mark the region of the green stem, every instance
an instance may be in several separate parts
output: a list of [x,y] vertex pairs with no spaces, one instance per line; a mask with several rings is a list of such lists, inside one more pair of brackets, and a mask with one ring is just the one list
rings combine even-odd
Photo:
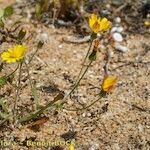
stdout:
[[[59,100],[61,99],[54,98],[54,100],[53,101],[49,103],[45,106],[34,112],[29,115],[24,117],[17,122],[22,123],[30,120],[35,118],[41,114],[48,108],[53,106],[53,104]],[[82,79],[90,66],[92,62],[91,60],[89,63],[89,66],[88,64],[84,72],[78,81],[73,88],[69,93],[67,96],[62,99],[64,101],[74,90],[79,84]],[[66,103],[64,102],[60,103],[62,104]]]
[[13,111],[14,120],[15,118],[15,113],[18,99],[20,90],[21,76],[22,67],[23,61],[21,61],[19,65],[19,74],[17,87],[15,99]]
[[19,67],[19,64],[14,71],[8,75],[7,74],[7,78],[8,78],[16,72]]
[[[88,50],[82,64],[82,68],[81,68],[77,78],[74,85],[75,85],[80,77],[83,70],[85,66],[84,66],[87,58],[90,52],[92,46],[93,40],[90,40],[90,42]],[[77,90],[78,92],[78,87],[76,88]]]
[[36,50],[30,58],[28,64],[29,65],[38,51],[39,51],[39,48],[36,49]]
[[30,75],[28,66],[26,62],[24,62],[25,64],[28,76],[31,89],[33,88],[32,83],[31,76]]
[[32,83],[32,80],[30,75],[29,68],[26,62],[25,63],[25,64],[28,76],[31,89],[32,95],[35,101],[36,105],[36,110],[38,108],[39,104],[39,102],[37,94],[36,89]]
[[102,98],[102,96],[100,97],[96,100],[94,101],[90,104],[85,107],[81,108],[74,109],[64,108],[62,108],[68,111],[79,111],[87,109],[93,105],[97,102]]
[[33,119],[37,118],[38,116],[44,112],[47,108],[52,107],[54,103],[60,100],[61,99],[54,98],[54,100],[50,102],[45,106],[41,108],[40,109],[35,111],[29,115],[22,118],[18,121],[18,123],[22,123],[30,120]]
[[93,40],[90,40],[90,43],[89,48],[84,59],[83,63],[81,64],[83,64],[81,69],[76,80],[75,85],[81,75],[82,72],[87,58],[91,49],[92,44]]
[[90,66],[93,61],[90,61],[88,65],[87,65],[85,70],[82,75],[78,80],[70,92],[65,96],[63,100],[64,100],[69,96],[71,95],[73,91],[77,88],[80,83],[80,81],[81,81],[88,70]]

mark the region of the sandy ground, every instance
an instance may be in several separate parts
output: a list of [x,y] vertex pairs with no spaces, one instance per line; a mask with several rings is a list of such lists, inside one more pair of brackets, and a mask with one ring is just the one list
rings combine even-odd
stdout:
[[[101,100],[87,110],[79,111],[70,111],[53,108],[47,111],[45,115],[50,119],[39,128],[39,131],[35,131],[29,128],[28,129],[28,124],[14,126],[8,124],[5,126],[1,127],[0,136],[1,140],[21,142],[24,143],[29,140],[36,141],[49,141],[64,140],[63,135],[71,131],[76,134],[71,136],[71,133],[67,135],[68,139],[75,138],[75,146],[77,150],[148,150],[150,149],[150,85],[150,66],[149,35],[139,35],[129,34],[126,38],[126,46],[130,49],[125,54],[114,49],[110,43],[109,45],[112,55],[110,66],[110,73],[119,77],[119,80],[116,87],[111,94]],[[55,95],[60,91],[67,93],[75,80],[82,65],[82,62],[88,48],[89,43],[79,44],[64,43],[62,39],[69,36],[75,36],[71,29],[61,28],[46,27],[40,24],[36,27],[30,23],[23,26],[28,32],[28,34],[32,34],[33,36],[28,45],[28,52],[27,57],[35,51],[36,44],[39,39],[46,38],[46,42],[42,49],[38,52],[31,65],[30,71],[33,81],[35,81],[41,105],[43,105],[52,100]],[[105,47],[100,49],[97,56],[97,60],[93,64],[82,81],[78,90],[78,94],[75,92],[73,98],[67,100],[66,108],[71,108],[80,107],[79,103],[85,104],[89,104],[97,98],[98,89],[91,89],[94,87],[100,87],[104,73],[103,67],[105,62],[104,59],[106,51]],[[21,82],[23,86],[18,104],[18,112],[26,113],[32,111],[34,108],[30,90],[29,82],[25,78],[27,73],[24,73]],[[1,90],[1,94],[4,94],[11,109],[14,99],[14,90],[8,85],[5,89]],[[42,148],[22,146],[22,144],[16,146],[2,149],[20,149],[24,150],[28,149],[45,150],[51,148]],[[12,44],[5,43],[1,46],[0,53]],[[6,73],[15,66],[13,65],[9,65],[4,69],[3,73]]]

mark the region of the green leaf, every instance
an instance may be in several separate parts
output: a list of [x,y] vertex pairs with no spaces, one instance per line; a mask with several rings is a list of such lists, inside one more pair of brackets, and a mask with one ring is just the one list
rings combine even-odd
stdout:
[[1,18],[0,21],[0,27],[3,28],[4,28],[4,24]]
[[5,76],[1,77],[0,78],[0,87],[1,87],[7,84],[7,77]]
[[42,8],[41,3],[37,2],[39,3],[36,3],[35,10],[36,16],[39,18],[40,17],[42,12]]
[[19,41],[23,41],[22,40],[25,36],[26,35],[26,31],[22,29],[21,29],[17,37],[18,42]]
[[41,114],[47,109],[53,106],[54,106],[55,103],[59,100],[63,99],[64,98],[64,94],[63,93],[59,93],[54,99],[54,100],[50,102],[49,101],[47,105],[46,103],[46,106],[40,108],[40,109],[33,112],[26,116],[25,116],[18,121],[20,123],[22,123],[30,120],[33,119],[37,118],[40,114]]
[[3,119],[4,119],[8,118],[9,114],[3,113],[0,112],[0,118]]
[[0,17],[1,19],[4,15],[4,10],[2,9],[0,9]]
[[9,6],[5,8],[4,11],[4,17],[10,17],[13,13],[14,11],[12,6]]

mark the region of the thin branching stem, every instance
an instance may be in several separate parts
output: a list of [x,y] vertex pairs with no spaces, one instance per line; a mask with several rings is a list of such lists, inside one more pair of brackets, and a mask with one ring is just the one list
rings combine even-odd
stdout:
[[18,64],[15,70],[8,75],[6,76],[8,77],[12,76],[18,69],[19,68],[19,64]]
[[16,110],[17,102],[19,98],[20,89],[21,85],[21,79],[22,67],[23,61],[20,61],[19,64],[19,74],[17,87],[16,92],[15,101],[14,103],[13,114],[15,120],[15,114]]
[[37,118],[40,114],[41,114],[47,109],[53,106],[54,104],[55,103],[61,99],[58,99],[54,98],[54,100],[50,102],[45,106],[43,107],[38,110],[37,110],[30,114],[24,117],[19,120],[18,119],[18,123],[22,123],[30,120],[33,119]]
[[31,89],[32,91],[33,87],[32,82],[29,70],[29,68],[26,62],[24,62],[25,64],[28,76]]
[[91,63],[94,61],[90,60],[89,64],[87,65],[82,75],[78,80],[74,86],[73,87],[71,91],[65,96],[63,100],[64,100],[74,92],[74,91],[79,85],[84,76],[88,70],[91,65]]
[[[83,73],[83,75],[82,72],[83,70],[85,66],[84,66],[88,56],[89,56],[89,55],[92,45],[93,40],[90,40],[90,43],[89,48],[83,62],[83,64],[78,76],[74,85],[71,91],[65,96],[63,100],[64,100],[73,93],[75,89],[79,86],[80,82],[83,78],[90,66],[92,62],[90,59],[90,62],[86,67]],[[82,76],[80,75],[82,74]]]
[[39,104],[39,102],[37,94],[36,89],[33,84],[32,81],[31,76],[29,71],[29,67],[27,63],[25,62],[24,61],[26,68],[29,80],[29,82],[31,89],[32,95],[35,101],[36,105],[36,110],[38,108]]
[[89,48],[83,61],[81,70],[80,71],[75,83],[75,85],[81,75],[82,72],[85,66],[84,66],[88,56],[90,52],[92,46],[93,40],[90,40],[90,43]]
[[39,48],[36,49],[36,50],[32,55],[29,60],[28,65],[30,64],[36,54],[39,50]]
[[97,102],[103,97],[101,95],[99,98],[94,101],[90,104],[82,108],[73,109],[65,108],[66,107],[62,108],[68,111],[81,111],[89,108]]

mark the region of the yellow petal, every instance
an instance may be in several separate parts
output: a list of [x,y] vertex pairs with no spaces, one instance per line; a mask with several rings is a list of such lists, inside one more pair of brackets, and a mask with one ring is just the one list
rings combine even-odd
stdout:
[[97,20],[97,15],[96,14],[92,14],[89,19],[89,25],[92,29],[92,27]]
[[99,17],[95,14],[92,14],[89,19],[89,27],[91,28],[92,32],[96,33],[100,32],[99,31],[100,26],[98,20],[100,20],[100,18],[97,18]]
[[103,18],[100,23],[101,29],[101,31],[105,31],[109,29],[111,26],[110,20],[109,22],[107,18]]
[[99,22],[97,20],[93,26],[93,31],[94,33],[98,33],[99,32],[101,28]]

